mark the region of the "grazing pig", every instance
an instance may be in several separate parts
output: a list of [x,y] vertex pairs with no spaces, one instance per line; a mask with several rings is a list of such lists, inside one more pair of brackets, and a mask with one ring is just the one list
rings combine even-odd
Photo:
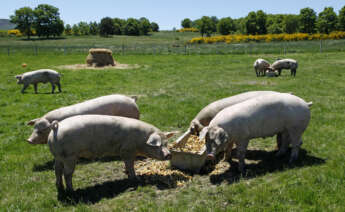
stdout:
[[270,66],[270,65],[267,60],[261,59],[257,59],[254,63],[254,69],[256,73],[257,78],[258,77],[262,74],[264,76],[265,76],[265,72]]
[[226,150],[227,155],[227,159],[230,159],[230,154],[234,142],[237,147],[237,154],[239,161],[239,169],[242,173],[244,169],[244,159],[247,146],[250,139],[255,138],[262,138],[272,136],[279,133],[282,141],[281,147],[277,154],[278,156],[284,154],[288,148],[289,142],[292,146],[292,150],[290,158],[290,163],[294,161],[298,156],[299,147],[302,142],[301,136],[307,127],[310,119],[310,112],[309,107],[310,103],[307,103],[300,98],[290,94],[279,93],[261,96],[246,101],[226,108],[217,114],[217,115],[210,123],[206,133],[206,138],[207,158],[213,160],[218,152]]
[[41,82],[41,83],[45,83],[50,82],[52,86],[52,93],[54,93],[55,87],[55,85],[57,85],[60,93],[61,91],[60,78],[60,74],[57,72],[53,70],[47,69],[42,69],[34,71],[28,72],[27,72],[21,75],[16,75],[15,77],[17,80],[17,84],[23,84],[23,87],[21,91],[23,94],[25,90],[30,84],[33,84],[34,86],[35,93],[37,93],[37,84]]
[[88,158],[96,158],[106,156],[120,156],[125,163],[126,172],[129,178],[135,178],[134,162],[137,156],[145,156],[160,160],[167,160],[171,158],[171,154],[167,148],[164,140],[172,135],[172,133],[163,133],[157,128],[152,125],[136,119],[116,116],[96,115],[81,115],[68,118],[60,122],[55,121],[49,126],[52,130],[49,135],[48,140],[49,148],[55,159],[55,165],[56,185],[59,192],[64,190],[62,179],[62,175],[64,175],[67,191],[73,191],[72,178],[76,163],[79,157]]
[[96,98],[89,100],[76,104],[60,108],[49,112],[42,117],[29,121],[27,125],[34,125],[34,130],[30,137],[27,141],[31,144],[43,144],[47,143],[47,139],[50,131],[49,125],[55,120],[60,121],[69,117],[79,115],[91,114],[108,115],[128,117],[130,118],[139,119],[139,110],[134,98],[132,98],[122,95],[118,94],[114,94]]
[[281,75],[282,68],[283,69],[290,69],[292,77],[296,75],[296,69],[298,68],[298,64],[296,60],[290,59],[282,59],[274,62],[269,68],[269,70],[274,71],[276,71],[277,70],[279,75]]

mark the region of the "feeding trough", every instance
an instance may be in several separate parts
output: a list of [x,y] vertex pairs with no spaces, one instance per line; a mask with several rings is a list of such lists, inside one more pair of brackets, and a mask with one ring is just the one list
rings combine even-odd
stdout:
[[187,131],[171,146],[170,151],[172,155],[170,162],[171,166],[182,170],[189,171],[195,173],[199,173],[206,160],[206,148],[204,139],[199,139],[196,135],[191,135],[189,131]]

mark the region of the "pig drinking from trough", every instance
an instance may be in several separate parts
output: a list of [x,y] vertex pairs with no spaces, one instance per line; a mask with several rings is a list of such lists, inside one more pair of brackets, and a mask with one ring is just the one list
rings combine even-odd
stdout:
[[17,84],[23,84],[23,87],[21,91],[23,94],[25,90],[30,84],[33,84],[34,86],[35,93],[37,93],[37,84],[40,83],[47,83],[47,82],[51,83],[52,87],[52,93],[54,93],[55,87],[55,85],[57,85],[60,93],[61,91],[60,78],[60,74],[57,72],[53,70],[47,69],[42,69],[34,71],[28,72],[27,72],[21,75],[16,75],[15,77],[17,80]]
[[167,160],[172,157],[166,146],[165,139],[173,135],[170,133],[163,133],[157,128],[152,125],[136,119],[116,116],[98,115],[82,115],[70,117],[60,122],[54,120],[50,126],[52,130],[49,135],[48,140],[49,148],[55,159],[55,165],[56,185],[59,192],[64,190],[62,179],[64,175],[67,191],[73,191],[72,178],[76,163],[79,157],[88,158],[93,158],[107,156],[120,156],[125,164],[126,172],[130,178],[135,178],[134,162],[137,156],[145,156],[160,160]]
[[60,108],[49,112],[42,117],[29,121],[27,125],[34,125],[34,130],[33,132],[27,141],[31,144],[43,144],[47,143],[47,139],[50,131],[49,125],[55,120],[60,121],[69,117],[78,115],[91,114],[108,115],[129,117],[130,118],[139,119],[139,110],[134,97],[134,99],[123,95],[118,94],[114,94],[96,98],[89,100],[76,104]]
[[268,69],[272,71],[278,71],[278,74],[280,77],[282,69],[290,69],[291,73],[291,76],[295,76],[296,75],[296,71],[298,67],[298,64],[296,60],[290,59],[282,59],[275,61]]
[[311,103],[307,103],[300,98],[290,94],[279,93],[275,94],[260,96],[226,108],[217,114],[215,118],[209,124],[206,134],[206,138],[207,158],[213,160],[218,152],[226,150],[227,155],[227,159],[231,159],[230,156],[233,143],[237,145],[237,154],[239,161],[239,171],[244,172],[244,160],[247,146],[250,139],[273,136],[280,133],[282,141],[280,149],[276,155],[283,155],[287,150],[289,143],[292,147],[290,159],[292,163],[298,156],[299,148],[302,142],[301,136],[307,127],[310,119],[310,112],[309,107]]

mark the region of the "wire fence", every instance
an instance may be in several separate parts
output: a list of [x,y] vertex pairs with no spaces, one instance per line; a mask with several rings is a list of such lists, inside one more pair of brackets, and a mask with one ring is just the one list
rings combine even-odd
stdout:
[[224,43],[208,44],[170,44],[172,45],[164,44],[165,45],[159,44],[155,45],[151,44],[128,44],[104,46],[101,45],[69,46],[23,45],[13,46],[0,45],[0,54],[7,54],[8,56],[18,54],[38,55],[47,54],[63,54],[65,55],[78,53],[87,54],[90,48],[104,48],[111,49],[114,55],[167,55],[171,54],[184,55],[219,54],[286,54],[290,53],[325,52],[334,52],[345,51],[345,40],[324,40],[322,41],[273,42],[271,43],[250,43],[228,44]]

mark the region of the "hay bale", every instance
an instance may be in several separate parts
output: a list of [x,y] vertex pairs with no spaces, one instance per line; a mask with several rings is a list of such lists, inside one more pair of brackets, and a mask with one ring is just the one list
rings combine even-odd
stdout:
[[89,51],[89,53],[86,59],[87,66],[94,66],[99,67],[106,66],[110,65],[115,66],[115,62],[112,56],[112,51],[109,49],[95,48],[91,48]]

